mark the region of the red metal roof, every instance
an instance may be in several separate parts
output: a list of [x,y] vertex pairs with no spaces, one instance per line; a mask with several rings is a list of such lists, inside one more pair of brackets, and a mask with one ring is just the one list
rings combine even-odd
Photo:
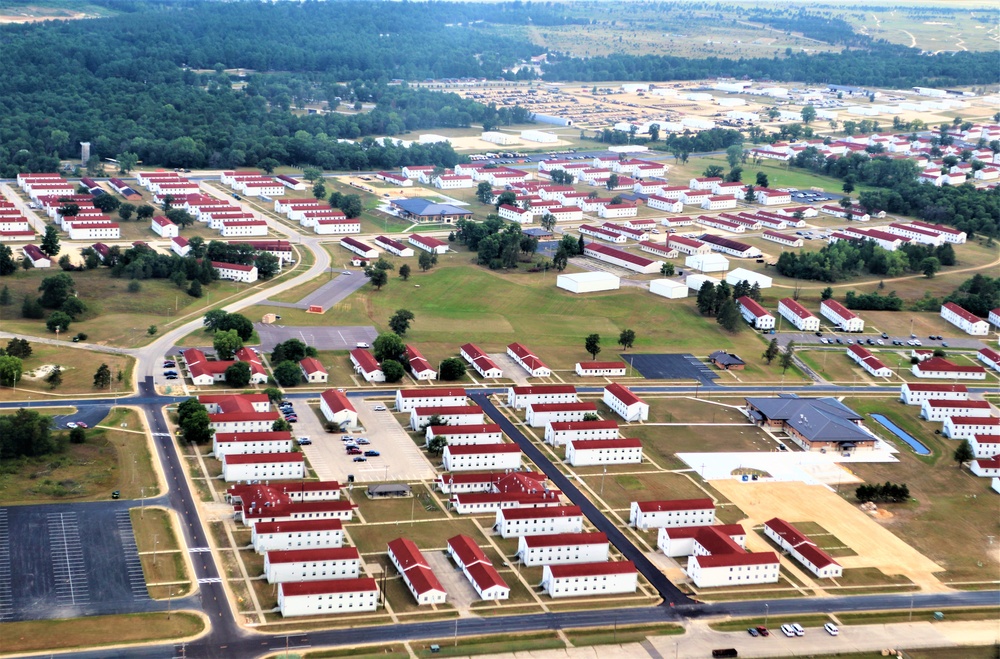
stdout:
[[575,402],[573,403],[551,403],[543,404],[533,403],[528,405],[534,413],[559,412],[580,411],[587,412],[589,411],[596,412],[596,403],[592,402]]
[[784,298],[779,301],[779,303],[787,308],[792,313],[801,318],[806,319],[814,317],[815,316],[803,306],[793,299],[791,298]]
[[743,553],[728,553],[709,556],[701,556],[691,557],[703,568],[772,564],[779,564],[779,560],[777,556],[774,552],[767,551],[767,552]]
[[946,408],[969,409],[990,409],[991,405],[988,401],[970,400],[929,399],[925,402],[932,408]]
[[606,439],[584,440],[577,439],[568,441],[573,445],[575,450],[594,450],[624,448],[641,448],[642,444],[640,440],[635,438],[623,438],[621,439]]
[[499,424],[488,424],[462,425],[438,425],[430,426],[432,434],[436,436],[442,436],[466,434],[489,434],[502,432]]
[[466,570],[481,591],[494,587],[509,588],[505,581],[491,564],[479,562],[467,567]]
[[636,569],[632,561],[620,561],[618,562],[599,562],[549,565],[548,567],[553,578],[558,579],[578,577],[625,574],[636,573]]
[[216,433],[214,438],[218,443],[268,441],[291,441],[291,433],[287,431],[268,431],[266,432],[226,433]]
[[628,406],[629,406],[639,403],[643,403],[645,402],[626,387],[617,383],[613,383],[605,386],[605,391],[609,393]]
[[715,505],[711,498],[700,498],[698,499],[668,500],[652,501],[640,501],[636,503],[640,512],[646,513],[672,511],[714,509]]
[[327,371],[317,359],[313,357],[306,357],[299,362],[301,366],[307,374],[318,373],[326,373]]
[[416,399],[442,397],[460,397],[464,398],[466,395],[466,390],[462,388],[433,387],[429,388],[402,389],[398,391],[403,399]]
[[444,449],[451,455],[501,454],[516,453],[522,452],[517,444],[511,443],[495,443],[491,444],[450,445]]
[[596,243],[590,243],[585,246],[585,251],[589,250],[642,267],[646,267],[654,263],[654,261],[607,245],[600,245]]
[[460,534],[449,539],[448,545],[456,556],[461,565],[467,568],[475,563],[484,563],[488,565],[492,565],[492,563],[482,550],[469,536]]
[[838,302],[832,299],[829,299],[821,301],[821,306],[825,306],[838,315],[841,319],[850,319],[857,318],[858,316]]
[[937,357],[932,357],[916,365],[917,369],[923,372],[986,372],[981,366],[963,366],[957,365],[943,358]]
[[597,420],[595,421],[563,422],[552,422],[549,424],[554,432],[608,429],[618,429],[618,423],[613,420]]
[[454,415],[478,415],[483,413],[482,408],[476,405],[462,405],[460,406],[422,407],[415,407],[414,410],[417,416],[432,416],[437,415],[441,416]]
[[579,533],[569,533],[545,535],[539,535],[523,536],[526,546],[530,548],[539,547],[567,546],[600,544],[606,544],[608,541],[606,534],[601,532],[583,532]]
[[983,319],[982,319],[954,303],[950,302],[946,302],[943,306],[962,318],[972,323],[983,322]]
[[304,463],[304,455],[297,452],[282,452],[280,453],[238,454],[228,454],[224,455],[222,460],[224,464],[259,464],[282,463]]
[[398,538],[388,543],[387,548],[389,553],[394,556],[396,561],[402,568],[405,571],[415,566],[419,566],[428,567],[426,560],[415,544],[407,538]]
[[520,508],[502,509],[500,512],[505,520],[543,519],[577,517],[582,517],[582,513],[580,507],[569,505],[564,506],[559,506],[540,508]]
[[912,382],[908,382],[903,385],[907,387],[909,391],[913,392],[926,391],[935,391],[961,393],[967,393],[967,386],[959,384],[936,384]]
[[422,236],[418,234],[412,234],[408,237],[409,240],[418,242],[428,247],[435,248],[444,246],[445,248],[448,244],[448,243],[429,236]]
[[362,370],[367,373],[375,372],[380,370],[380,366],[372,353],[365,349],[359,348],[350,351],[350,355]]
[[341,520],[333,518],[328,519],[298,520],[279,522],[258,522],[254,524],[254,530],[258,535],[264,534],[291,533],[328,530],[333,531],[342,530],[343,526]]
[[297,550],[279,550],[266,552],[267,561],[271,564],[320,561],[343,561],[360,559],[360,555],[356,547],[341,547],[337,548],[317,548]]
[[511,388],[515,396],[539,395],[552,394],[567,394],[569,393],[576,394],[576,390],[575,386],[569,385],[537,385],[533,386],[516,386]]
[[[697,526],[671,527],[664,528],[664,531],[669,538],[677,539],[686,538],[694,538],[707,526],[699,525]],[[719,532],[729,536],[745,536],[746,532],[740,524],[730,524],[728,525],[717,525],[712,527]]]
[[769,316],[769,312],[753,299],[747,296],[742,296],[736,300],[738,304],[746,309],[757,318]]
[[378,592],[375,578],[364,577],[358,578],[296,582],[283,582],[278,584],[283,596],[287,597],[294,596],[364,592]]
[[355,412],[357,412],[345,394],[335,389],[328,389],[321,394],[321,397],[327,404],[334,413],[345,410]]
[[1000,417],[949,417],[953,425],[973,425],[996,426],[1000,426]]

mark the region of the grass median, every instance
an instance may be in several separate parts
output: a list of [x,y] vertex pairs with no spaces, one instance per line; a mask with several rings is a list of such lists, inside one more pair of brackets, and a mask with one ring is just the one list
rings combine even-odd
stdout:
[[171,614],[155,613],[101,616],[60,620],[50,620],[3,623],[3,641],[0,650],[4,655],[23,653],[135,644],[158,641],[174,641],[196,635],[205,630],[203,617],[192,613],[176,612]]

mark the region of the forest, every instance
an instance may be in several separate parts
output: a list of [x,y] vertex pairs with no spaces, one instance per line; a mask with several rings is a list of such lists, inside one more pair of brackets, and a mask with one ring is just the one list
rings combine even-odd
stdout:
[[[54,171],[60,157],[76,155],[79,141],[91,141],[93,153],[105,159],[130,150],[146,163],[174,167],[240,167],[271,157],[284,164],[313,164],[329,169],[388,168],[419,161],[451,166],[458,160],[448,145],[427,145],[408,150],[346,144],[336,141],[435,127],[466,127],[474,122],[495,125],[528,120],[525,111],[493,108],[457,97],[390,83],[396,79],[416,80],[445,77],[499,77],[505,67],[539,52],[532,44],[500,37],[490,24],[528,21],[526,10],[501,5],[349,3],[350,20],[345,20],[346,2],[266,5],[254,3],[111,3],[107,6],[125,12],[113,18],[3,26],[0,30],[0,60],[6,65],[0,79],[0,176],[10,177],[20,171]],[[298,115],[291,110],[324,101],[343,105],[344,113]],[[354,114],[363,102],[375,104],[375,110]],[[226,69],[244,69],[243,76]]]
[[605,57],[550,59],[551,64],[545,68],[544,79],[554,81],[646,81],[695,80],[720,76],[737,78],[766,79],[782,82],[798,81],[807,84],[837,84],[897,88],[916,86],[989,84],[995,82],[995,52],[967,52],[921,55],[914,49],[892,44],[876,43],[865,49],[852,49],[837,53],[790,53],[785,58],[750,58],[736,61],[714,57],[695,59],[663,55],[649,55],[639,56],[618,54]]

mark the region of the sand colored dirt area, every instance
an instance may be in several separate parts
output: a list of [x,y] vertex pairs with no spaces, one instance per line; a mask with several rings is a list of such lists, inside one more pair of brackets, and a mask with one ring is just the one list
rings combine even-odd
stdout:
[[[779,517],[789,522],[815,521],[859,554],[836,559],[846,568],[875,567],[888,575],[902,574],[925,591],[944,591],[948,590],[933,574],[945,569],[918,552],[857,508],[826,487],[793,482],[761,483],[744,483],[734,480],[716,480],[710,484],[751,517],[743,523],[746,528],[759,526],[769,519]],[[759,534],[747,534],[748,550],[759,551],[772,549]]]
[[[476,136],[462,137],[448,137],[455,150],[471,150],[476,152],[487,151],[496,151],[503,152],[527,149],[533,150],[541,148],[553,149],[571,146],[571,142],[560,140],[553,142],[542,143],[519,139],[516,134],[510,133],[517,141],[508,145],[500,145],[483,140]],[[541,124],[535,129],[544,132],[548,132],[545,125]]]

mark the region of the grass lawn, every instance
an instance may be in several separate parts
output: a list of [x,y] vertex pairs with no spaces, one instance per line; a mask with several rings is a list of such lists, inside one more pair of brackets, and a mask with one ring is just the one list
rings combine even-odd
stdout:
[[679,468],[687,466],[676,457],[675,453],[696,452],[769,451],[776,448],[775,443],[760,429],[748,424],[744,426],[708,426],[700,425],[678,426],[629,426],[624,434],[643,440],[644,453],[665,468]]
[[310,652],[303,656],[307,659],[330,659],[344,657],[351,659],[407,659],[409,656],[404,646],[400,644],[382,645],[367,647],[355,647],[324,651]]
[[[407,308],[417,316],[405,340],[417,344],[430,361],[456,355],[459,345],[472,340],[488,352],[504,352],[507,344],[516,340],[527,344],[553,369],[571,370],[578,361],[590,358],[583,348],[583,337],[594,332],[601,334],[604,346],[602,358],[614,359],[617,336],[622,329],[631,328],[638,334],[634,352],[691,352],[702,356],[719,348],[746,355],[758,355],[765,347],[761,337],[747,330],[733,335],[722,330],[714,321],[697,315],[693,301],[667,301],[635,288],[578,297],[555,287],[555,273],[541,274],[493,272],[470,264],[467,253],[444,254],[439,265],[427,273],[415,272],[405,284],[394,276],[380,292],[366,286],[321,316],[288,309],[281,312],[286,325],[374,325],[383,331],[389,318],[396,309]],[[257,305],[244,312],[254,318],[270,308]],[[775,382],[781,377],[776,361],[770,371]],[[672,322],[662,322],[667,313]]]
[[[766,624],[769,626],[780,627],[780,624],[775,622],[780,616],[769,616],[766,622],[764,617],[754,618],[746,618],[727,620],[718,622],[710,623],[709,627],[714,630],[724,632],[745,630],[750,627],[763,626]],[[795,615],[793,622],[798,622],[802,627],[818,628],[831,621],[829,616],[819,614],[811,615]],[[789,616],[781,616],[786,618]]]
[[[190,589],[190,580],[184,554],[184,548],[178,541],[170,511],[158,508],[137,509],[132,508],[130,515],[145,578],[151,597],[175,597],[187,594]],[[182,584],[175,584],[171,582],[186,582]],[[160,584],[173,584],[167,587]]]
[[602,475],[587,476],[582,479],[597,493],[601,494],[603,481],[603,498],[612,509],[620,511],[624,518],[628,517],[628,510],[632,501],[648,500],[703,498],[708,495],[684,475],[658,472],[642,474]]
[[5,623],[2,650],[4,654],[74,649],[124,644],[132,644],[166,640],[178,640],[201,633],[205,627],[203,617],[191,613],[175,612],[171,614],[152,613],[103,616]]
[[[150,279],[141,282],[141,292],[127,293],[128,280],[112,277],[108,269],[99,268],[94,270],[69,273],[75,282],[79,297],[88,307],[88,312],[61,335],[67,337],[78,332],[87,333],[89,342],[127,347],[133,347],[146,344],[152,337],[147,335],[147,327],[156,324],[161,331],[171,322],[184,316],[210,307],[213,299],[218,303],[224,298],[246,290],[247,286],[225,281],[216,281],[204,288],[205,294],[202,298],[193,298],[167,280]],[[20,301],[26,294],[37,298],[39,284],[46,277],[56,275],[57,271],[51,269],[22,271],[4,278],[4,284],[9,286],[13,300]],[[20,334],[46,336],[53,335],[46,329],[44,320],[29,320],[20,318],[19,307],[5,313],[4,330]]]
[[[743,170],[742,180],[747,183],[754,183],[759,171],[767,175],[769,188],[781,188],[786,187],[804,189],[819,187],[830,192],[840,192],[844,183],[837,178],[815,174],[806,170],[788,166],[784,163],[765,161],[756,166],[751,159],[741,166]],[[670,180],[687,182],[690,178],[703,176],[706,169],[712,165],[722,166],[727,173],[730,168],[725,155],[692,156],[686,164],[672,162],[669,173]],[[857,190],[853,193],[856,197],[859,192],[870,189],[859,185]]]
[[887,585],[909,585],[913,583],[904,575],[887,575],[877,568],[850,568],[844,569],[842,577],[834,579],[818,580],[818,583],[825,585],[834,585],[846,588],[851,587]]
[[481,544],[486,544],[485,539],[474,522],[468,519],[434,519],[409,523],[409,501],[407,501],[404,519],[394,523],[357,525],[351,524],[346,526],[346,530],[354,544],[362,554],[385,554],[388,542],[401,537],[409,538],[422,550],[440,550],[446,547],[447,539],[459,534],[467,534]]
[[564,632],[574,647],[641,642],[650,636],[671,635],[684,634],[684,626],[669,623],[652,626],[636,626],[622,625],[617,627],[594,629],[570,630]]
[[[886,624],[907,622],[911,620],[911,614],[909,610],[866,613],[847,613],[837,614],[837,618],[845,625]],[[1000,615],[1000,607],[985,607],[974,609],[943,609],[944,621],[995,621]],[[917,622],[938,622],[930,610],[914,610],[912,614],[912,621]]]
[[[90,394],[129,393],[131,389],[131,373],[135,360],[130,356],[97,352],[68,347],[49,345],[38,342],[32,342],[32,355],[23,361],[24,372],[16,390],[5,387],[0,389],[0,400],[22,400],[27,397],[39,399],[75,394]],[[107,364],[114,376],[122,372],[122,383],[113,377],[111,390],[94,388],[94,376],[100,364]],[[53,389],[45,380],[50,370],[38,368],[57,365],[61,368],[62,384]]]
[[[116,407],[102,423],[115,426],[115,429],[95,428],[87,430],[87,441],[83,444],[67,444],[64,452],[30,458],[8,459],[0,466],[0,500],[7,504],[37,504],[51,502],[108,500],[113,490],[120,490],[122,499],[138,499],[144,492],[146,496],[156,496],[159,492],[145,433],[128,431],[120,427],[123,422],[131,429],[143,429],[136,411]],[[61,430],[54,433],[68,435],[68,431]]]
[[[997,559],[995,545],[991,547],[988,536],[996,533],[997,507],[987,479],[977,478],[966,469],[958,469],[952,457],[957,442],[934,434],[933,430],[937,425],[919,420],[917,407],[882,400],[846,398],[843,403],[863,414],[882,413],[933,451],[931,456],[919,457],[907,447],[900,445],[899,463],[852,463],[851,470],[868,483],[907,483],[912,497],[910,503],[879,505],[893,514],[893,518],[878,521],[916,549],[944,567],[945,571],[937,576],[944,581],[992,581],[996,579]],[[869,420],[866,425],[883,436],[888,436],[879,425]],[[843,495],[853,501],[853,494],[845,488]]]
[[[476,637],[469,638],[461,637],[457,639],[452,638],[413,642],[410,646],[418,657],[445,656],[452,656],[456,657],[489,654],[524,652],[566,648],[565,643],[553,632],[533,632],[535,633]],[[439,646],[439,651],[432,653],[430,649],[433,644]]]
[[[351,500],[358,508],[359,513],[366,523],[385,522],[402,522],[409,524],[410,520],[422,521],[446,518],[446,514],[438,508],[424,485],[412,485],[413,496],[405,498],[395,498],[374,500],[367,496],[364,488],[356,488],[351,494]],[[434,510],[427,510],[428,506]]]

